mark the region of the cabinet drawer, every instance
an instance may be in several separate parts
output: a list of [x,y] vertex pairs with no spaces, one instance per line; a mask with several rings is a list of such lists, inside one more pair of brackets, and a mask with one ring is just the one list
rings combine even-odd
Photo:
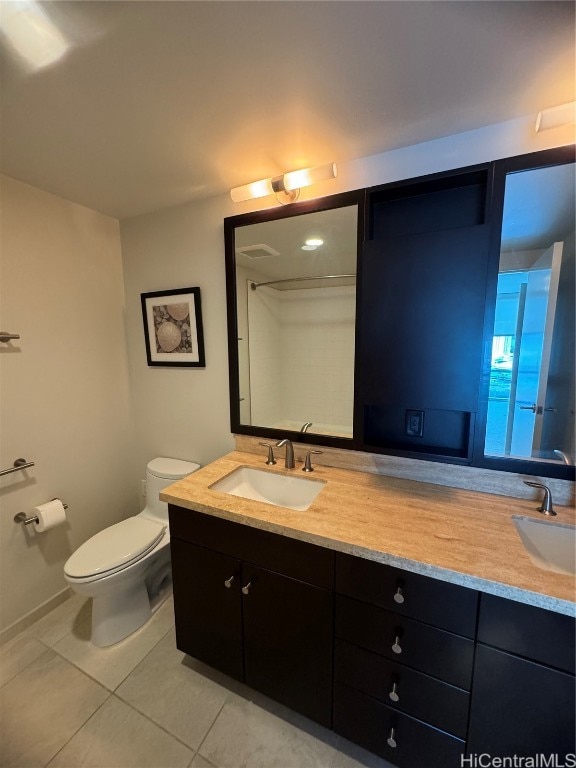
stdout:
[[[335,679],[349,687],[354,688],[384,703],[390,707],[404,712],[461,738],[465,738],[468,724],[469,694],[463,690],[411,669],[394,661],[384,658],[364,649],[337,640],[335,650]],[[397,700],[390,699],[391,692]]]
[[467,637],[474,638],[476,630],[478,595],[476,591],[353,556],[336,553],[336,591],[363,601],[430,624]]
[[478,637],[479,641],[533,660],[575,674],[575,621],[572,617],[483,593],[481,599]]
[[[469,690],[471,684],[474,650],[473,641],[388,611],[336,594],[336,615],[335,619],[336,637],[361,647],[462,688]],[[401,649],[395,653],[392,646]]]
[[[401,768],[461,768],[461,755],[465,749],[465,742],[386,706],[380,702],[337,682],[335,688],[334,711],[334,730],[346,738],[383,757]],[[393,728],[396,747],[390,747],[387,741]]]
[[181,539],[263,567],[280,574],[327,589],[333,589],[334,577],[334,553],[330,550],[307,543],[282,536],[169,504],[169,514],[171,537]]

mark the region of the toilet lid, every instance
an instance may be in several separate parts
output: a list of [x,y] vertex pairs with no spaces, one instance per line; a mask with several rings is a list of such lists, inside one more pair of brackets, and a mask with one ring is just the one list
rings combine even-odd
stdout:
[[160,457],[152,460],[147,464],[147,469],[151,474],[161,478],[176,480],[180,479],[194,472],[200,468],[199,464],[177,459]]
[[162,538],[167,526],[142,517],[132,517],[109,527],[98,533],[82,545],[67,561],[64,568],[65,573],[72,578],[81,578],[106,572],[128,564],[153,548]]

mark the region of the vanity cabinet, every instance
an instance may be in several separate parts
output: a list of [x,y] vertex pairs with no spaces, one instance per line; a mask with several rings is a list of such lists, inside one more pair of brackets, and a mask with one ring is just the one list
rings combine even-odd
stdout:
[[333,553],[329,550],[171,505],[169,505],[177,645],[180,650],[240,680],[276,700],[327,726],[331,726],[333,634]]
[[515,755],[574,754],[574,667],[575,623],[573,618],[389,566],[171,505],[170,520],[177,648],[270,696],[402,768],[461,768],[463,757],[484,754],[509,758]]
[[574,670],[575,648],[575,623],[574,618],[488,595],[482,595],[481,602],[470,721],[469,754],[533,756],[537,754],[559,755],[558,765],[567,764],[566,755],[575,754],[575,687]]
[[460,766],[460,756],[465,752],[470,692],[473,670],[478,594],[474,591],[380,564],[338,553],[336,559],[334,729],[347,738],[375,752],[398,766],[417,768],[446,768]]

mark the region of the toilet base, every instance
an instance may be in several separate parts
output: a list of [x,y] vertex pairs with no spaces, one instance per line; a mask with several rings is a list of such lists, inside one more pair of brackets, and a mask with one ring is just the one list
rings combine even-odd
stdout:
[[125,585],[121,592],[114,592],[93,596],[91,642],[97,647],[106,647],[121,641],[145,624],[150,618],[152,614],[147,590],[144,583],[140,578],[136,583]]

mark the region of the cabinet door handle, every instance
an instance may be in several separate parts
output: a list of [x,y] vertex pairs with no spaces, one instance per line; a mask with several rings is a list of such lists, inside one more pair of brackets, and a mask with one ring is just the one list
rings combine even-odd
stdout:
[[395,736],[395,728],[392,727],[388,736],[387,741],[388,746],[392,748],[396,748],[397,746],[397,742]]
[[394,601],[399,604],[405,603],[405,599],[403,593],[402,587],[399,586],[396,591],[396,592],[393,597]]
[[249,583],[242,587],[242,590],[241,590],[244,595],[248,595],[251,587],[252,585],[252,581],[249,582]]
[[398,692],[397,693],[398,683],[394,681],[392,688],[389,693],[388,695],[391,700],[397,703],[400,699]]
[[225,580],[224,583],[224,584],[227,589],[231,588],[235,578],[233,574],[232,576]]
[[391,647],[393,652],[396,654],[401,654],[403,649],[402,648],[400,644],[400,636],[396,634],[394,642]]

